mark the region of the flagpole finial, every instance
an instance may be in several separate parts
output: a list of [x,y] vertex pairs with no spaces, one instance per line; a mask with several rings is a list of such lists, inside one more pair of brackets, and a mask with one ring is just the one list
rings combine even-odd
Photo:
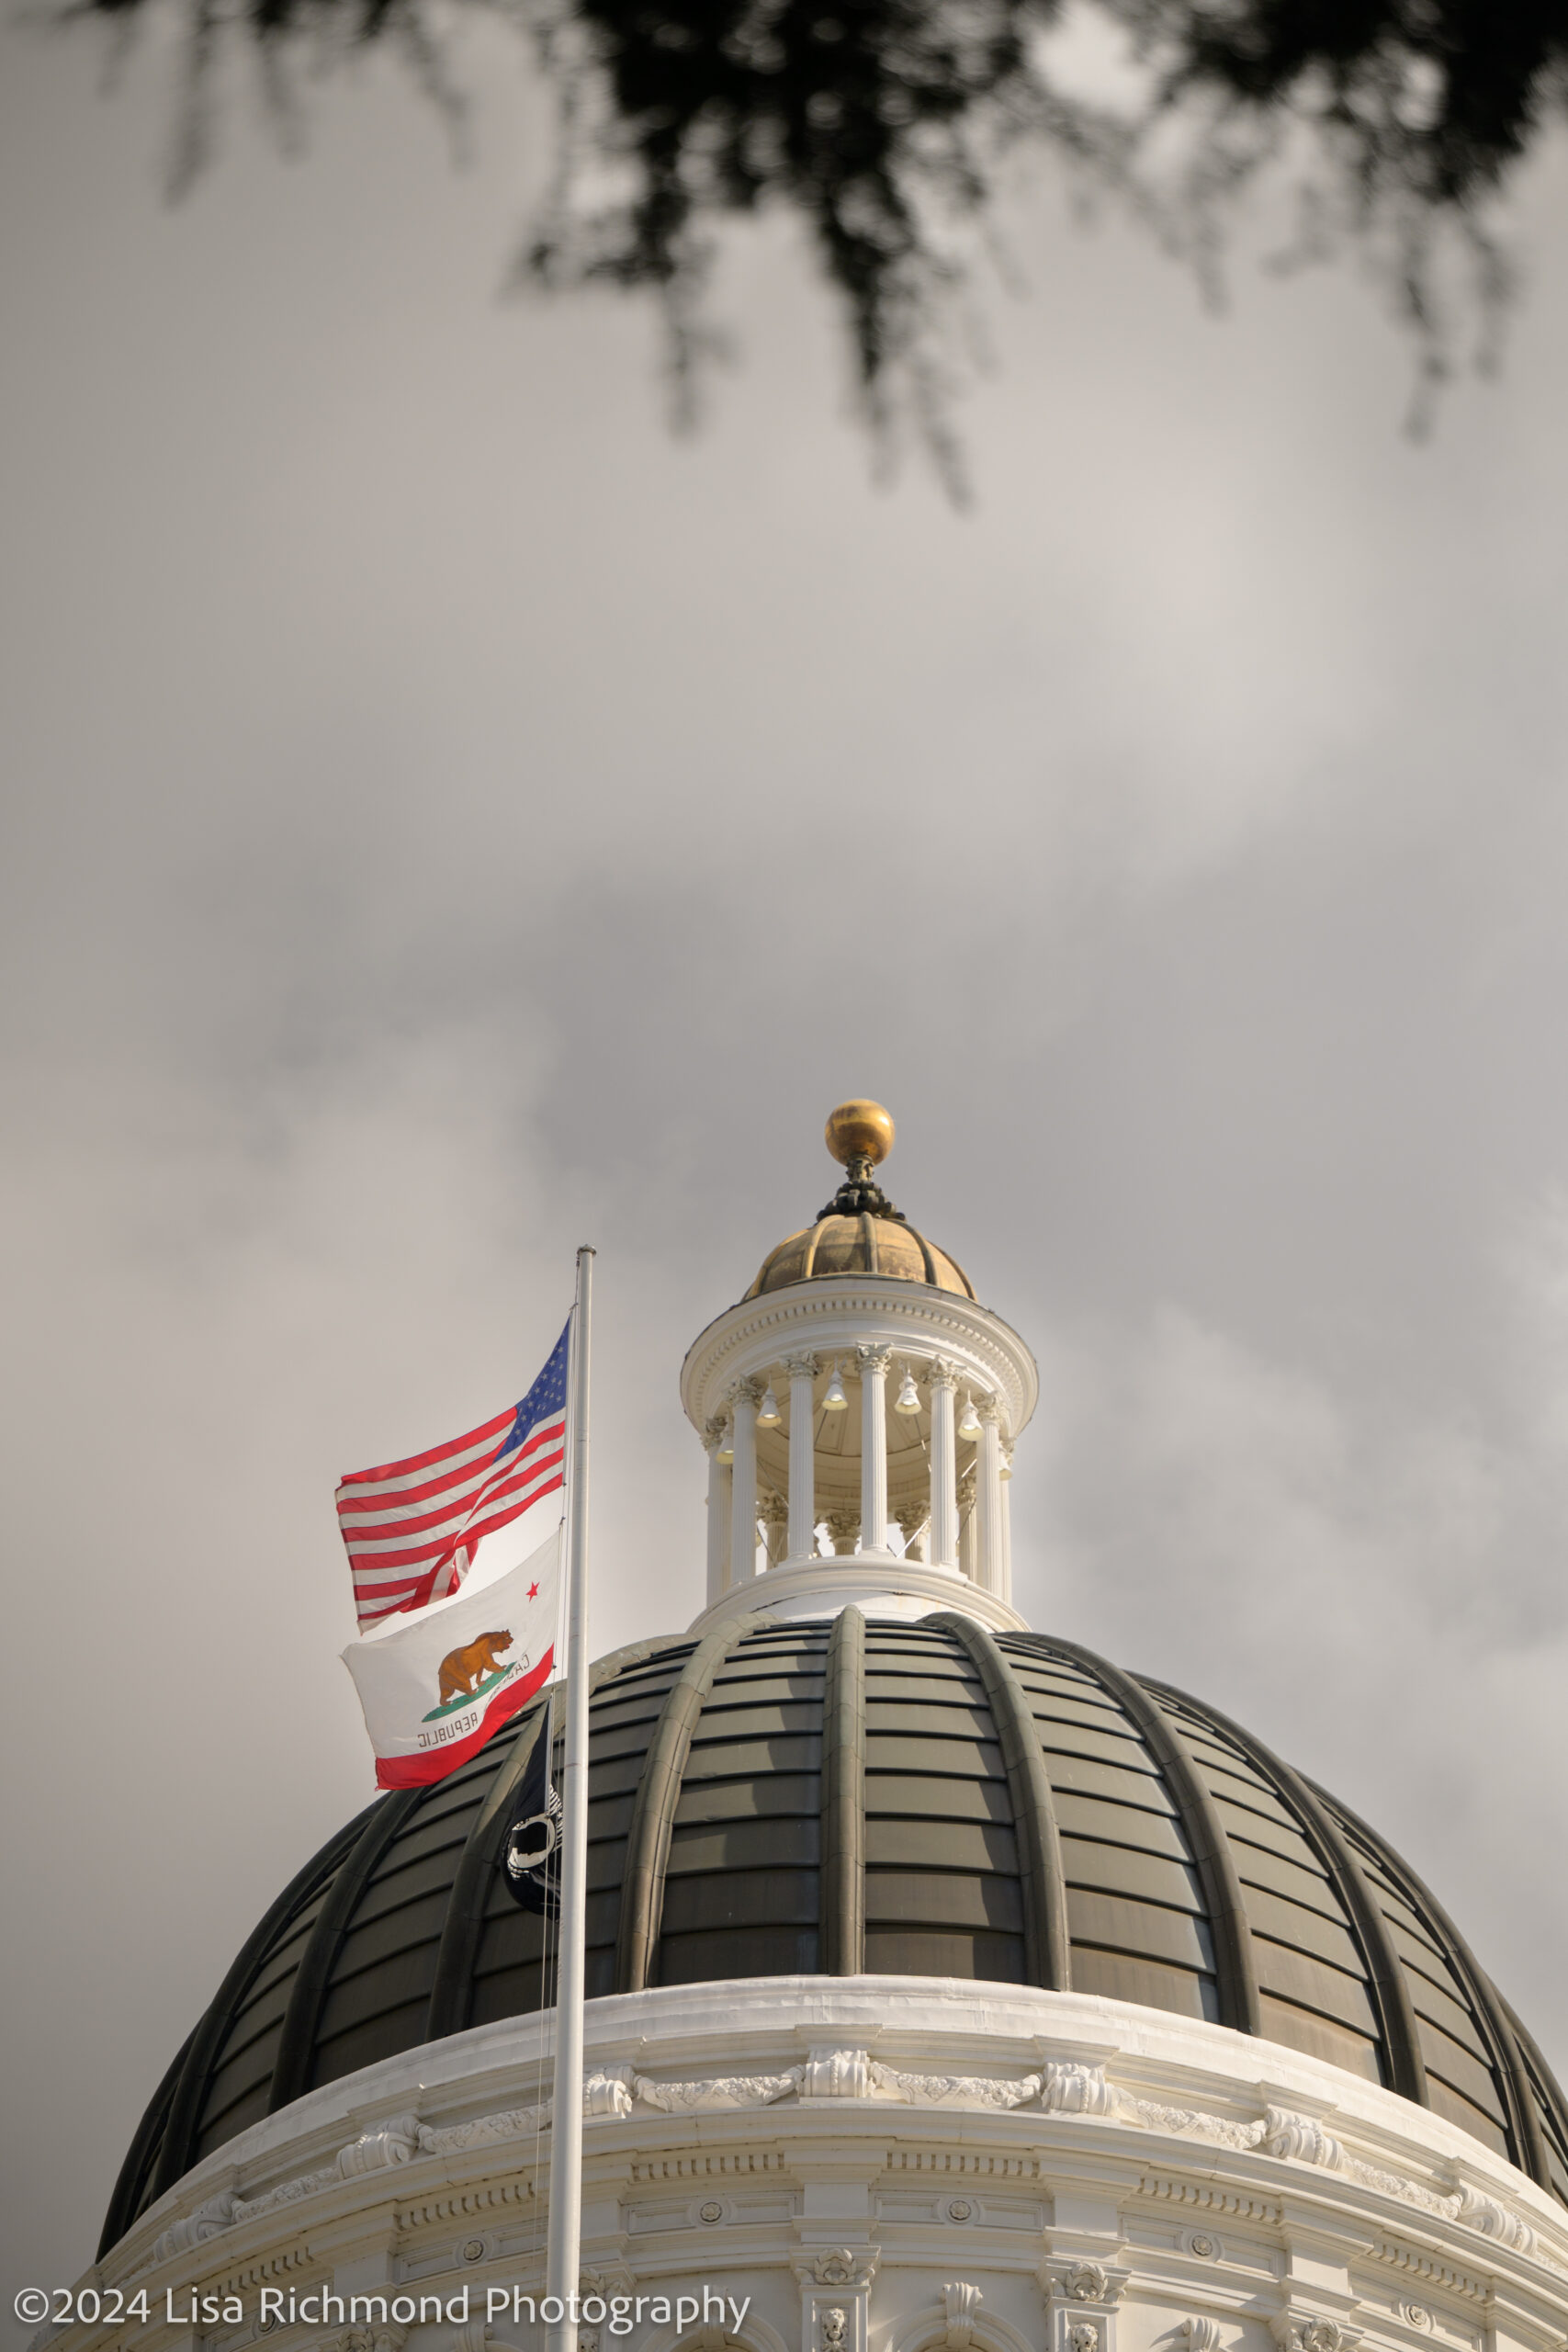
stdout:
[[840,1103],[829,1115],[825,1130],[827,1147],[831,1156],[847,1168],[859,1159],[870,1166],[879,1165],[889,1154],[894,1145],[896,1132],[894,1120],[884,1105],[868,1099],[852,1099]]

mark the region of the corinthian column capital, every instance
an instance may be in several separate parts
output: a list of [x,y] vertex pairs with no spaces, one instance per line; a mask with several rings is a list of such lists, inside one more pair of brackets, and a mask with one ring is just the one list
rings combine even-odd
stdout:
[[784,1370],[791,1381],[798,1378],[814,1379],[819,1368],[818,1357],[814,1353],[807,1351],[790,1355],[784,1360]]
[[759,1377],[749,1376],[734,1381],[727,1393],[733,1404],[747,1404],[754,1408],[760,1404],[764,1392],[764,1383]]
[[894,1351],[890,1345],[863,1344],[856,1347],[856,1359],[863,1373],[886,1374],[891,1365]]
[[931,1359],[926,1368],[929,1383],[934,1388],[955,1390],[960,1375],[960,1368],[952,1360],[940,1356]]

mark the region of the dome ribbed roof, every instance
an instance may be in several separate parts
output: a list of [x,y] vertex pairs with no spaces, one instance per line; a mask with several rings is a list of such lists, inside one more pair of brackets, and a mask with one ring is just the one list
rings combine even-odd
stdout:
[[974,1298],[974,1289],[957,1261],[928,1241],[906,1221],[871,1214],[836,1214],[829,1209],[810,1227],[786,1238],[767,1257],[745,1296],[750,1298],[794,1283],[841,1274],[865,1274],[923,1283]]
[[[865,1624],[852,1609],[831,1622],[738,1621],[706,1636],[641,1644],[594,1668],[591,1782],[588,1994],[735,1977],[873,1972],[1058,1985],[1216,2021],[1305,2051],[1433,2108],[1568,2201],[1568,2110],[1545,2063],[1430,1894],[1372,1831],[1213,1710],[1049,1636],[990,1633],[959,1616]],[[308,1864],[260,1923],[155,2096],[126,2161],[106,2225],[105,2248],[199,2158],[307,2090],[444,2034],[536,2009],[544,1999],[541,1923],[508,1899],[496,1863],[517,1780],[544,1719],[537,1709],[443,1783],[379,1799]]]

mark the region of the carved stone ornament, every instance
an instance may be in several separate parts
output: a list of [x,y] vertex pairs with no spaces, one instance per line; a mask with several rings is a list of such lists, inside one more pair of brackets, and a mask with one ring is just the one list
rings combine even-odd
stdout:
[[1423,2332],[1428,2333],[1432,2331],[1435,2324],[1431,2310],[1415,2301],[1403,2301],[1398,2307],[1399,2316],[1410,2326]]
[[1517,2216],[1509,2211],[1497,2201],[1479,2192],[1468,2181],[1460,2185],[1452,2217],[1487,2237],[1525,2254],[1536,2250],[1535,2233]]
[[337,2167],[342,2178],[359,2177],[385,2167],[407,2163],[419,2150],[419,2123],[416,2116],[409,2114],[392,2119],[339,2151]]
[[983,2299],[981,2290],[968,2282],[950,2282],[942,2287],[941,2295],[945,2315],[942,2341],[947,2352],[968,2352],[973,2343],[977,2306]]
[[868,2289],[878,2267],[878,2249],[837,2247],[823,2249],[796,2258],[792,2266],[804,2285],[811,2282],[821,2287],[845,2287],[859,2290]]
[[1126,2103],[1122,2093],[1106,2080],[1104,2064],[1051,2061],[1044,2066],[1040,2105],[1047,2112],[1071,2114],[1116,2115]]
[[759,2107],[773,2103],[798,2086],[805,2069],[796,2067],[781,2074],[767,2075],[730,2076],[660,2084],[641,2075],[635,2077],[636,2095],[646,2104],[670,2113]]
[[878,1374],[886,1375],[892,1363],[894,1351],[891,1346],[874,1344],[858,1345],[855,1353],[863,1376]]
[[322,2339],[320,2352],[403,2352],[409,2338],[409,2328],[396,2322],[365,2326],[349,2327],[333,2336]]
[[760,1377],[747,1376],[735,1380],[728,1393],[733,1405],[748,1404],[754,1408],[761,1404],[765,1385]]
[[713,1452],[721,1444],[729,1426],[729,1417],[726,1412],[709,1416],[705,1424],[705,1443],[707,1451]]
[[1301,2161],[1331,2170],[1345,2170],[1347,2159],[1344,2146],[1325,2131],[1317,2120],[1270,2106],[1267,2110],[1261,2145],[1264,2153],[1273,2157]]
[[622,2066],[585,2075],[583,2088],[583,2111],[585,2118],[623,2117],[632,2112],[634,2098],[630,2079],[632,2071],[629,2066]]
[[818,1360],[816,1354],[811,1351],[789,1355],[784,1361],[784,1369],[789,1379],[802,1378],[814,1379],[819,1368]]
[[1124,2267],[1111,2267],[1095,2260],[1081,2257],[1054,2260],[1043,2267],[1041,2283],[1056,2301],[1073,2304],[1098,2304],[1111,2309],[1119,2301],[1130,2274]]
[[955,1390],[960,1375],[960,1367],[952,1360],[940,1356],[931,1359],[926,1368],[930,1386]]
[[848,2313],[840,2307],[829,2307],[820,2314],[820,2334],[823,2352],[848,2352]]
[[1280,2352],[1351,2352],[1359,2340],[1359,2332],[1339,2320],[1296,2312],[1287,2311],[1271,2316],[1268,2324]]
[[872,2061],[869,2072],[876,2089],[905,2103],[926,2106],[959,2106],[979,2109],[1008,2109],[1025,2105],[1039,2094],[1042,2079],[1037,2074],[1010,2080],[907,2073]]
[[976,1400],[976,1409],[982,1423],[999,1423],[1002,1410],[1001,1399],[993,1393],[982,1393]]
[[801,2070],[800,2095],[803,2098],[861,2098],[870,2097],[873,2086],[869,2053],[863,2049],[812,2049],[807,2065]]
[[1211,2315],[1199,2315],[1185,2317],[1181,2323],[1181,2337],[1190,2352],[1216,2352],[1220,2335],[1219,2324]]
[[472,2148],[532,2135],[550,2121],[551,2101],[536,2107],[499,2111],[449,2127],[419,2126],[419,2152],[433,2154],[457,2153]]
[[859,1507],[832,1508],[824,1514],[824,1521],[836,1555],[844,1555],[852,1550],[860,1533],[861,1518]]
[[1097,2324],[1080,2321],[1073,2325],[1068,2334],[1068,2342],[1072,2352],[1100,2352],[1100,2329]]

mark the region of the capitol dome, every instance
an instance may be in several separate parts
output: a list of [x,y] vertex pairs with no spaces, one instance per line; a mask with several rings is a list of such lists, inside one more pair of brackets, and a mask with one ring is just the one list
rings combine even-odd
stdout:
[[[600,2296],[724,2280],[734,2307],[636,2308],[628,2352],[1550,2352],[1568,2335],[1568,2109],[1542,2055],[1429,1890],[1357,1815],[1203,1702],[1029,1625],[1013,1602],[1010,1477],[1039,1396],[1030,1348],[886,1203],[873,1175],[893,1136],[879,1105],[853,1102],[828,1125],[847,1178],[836,1203],[694,1340],[681,1371],[682,1407],[707,1463],[705,1599],[691,1625],[620,1648],[590,1669],[587,1971],[581,2087],[581,2278]],[[541,2288],[555,2108],[553,1945],[502,1884],[501,1849],[551,1713],[542,1702],[439,1782],[379,1797],[304,1867],[256,1926],[151,2101],[116,2185],[91,2289],[231,2292],[244,2323],[215,2337],[156,2334],[148,2352],[251,2352],[250,2292],[270,2284],[277,2352],[519,2352],[497,2314]],[[107,2339],[76,2327],[59,2352],[111,2352]],[[375,2327],[356,2328],[351,2296],[380,2296]]]
[[[588,1991],[591,1997],[695,1982],[862,1973],[1068,1988],[1220,2023],[1312,2054],[1434,2109],[1568,2201],[1568,2111],[1547,2065],[1431,1894],[1376,1835],[1249,1736],[1201,1703],[1044,1635],[992,1634],[966,1619],[869,1623],[851,1611],[784,1627],[735,1619],[704,1640],[651,1640],[598,1665],[592,1707]],[[510,1902],[495,1868],[507,1803],[543,1717],[541,1712],[441,1784],[381,1798],[317,1856],[261,1922],[147,2114],[107,2222],[110,2244],[154,2195],[271,2110],[396,2052],[542,2007],[542,1923]]]

